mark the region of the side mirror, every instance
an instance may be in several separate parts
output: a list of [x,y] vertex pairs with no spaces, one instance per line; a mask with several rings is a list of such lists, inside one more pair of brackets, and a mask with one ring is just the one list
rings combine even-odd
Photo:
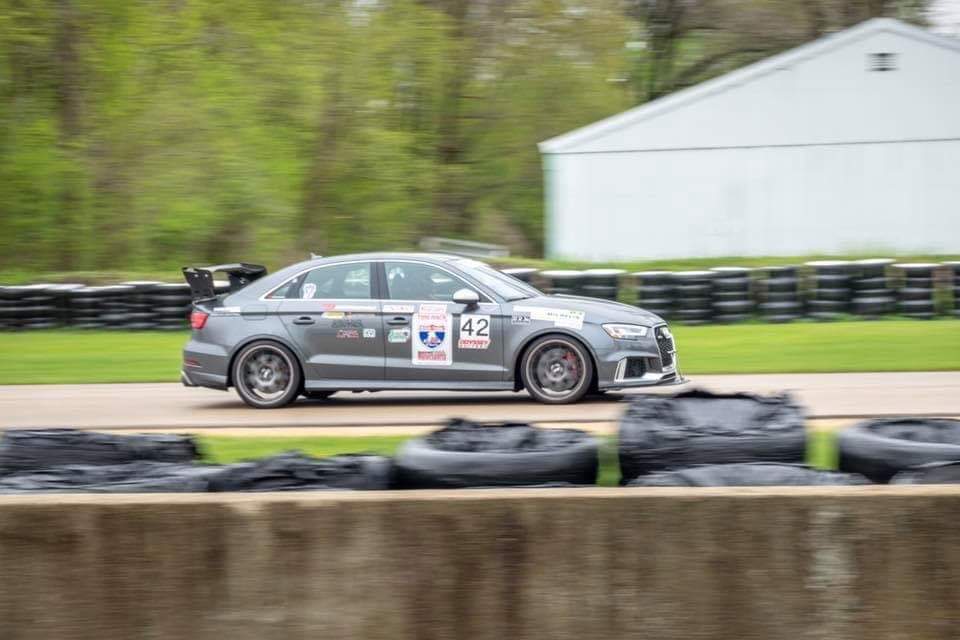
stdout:
[[466,288],[455,291],[453,298],[453,303],[462,304],[468,307],[472,307],[478,305],[479,301],[479,296],[477,292]]

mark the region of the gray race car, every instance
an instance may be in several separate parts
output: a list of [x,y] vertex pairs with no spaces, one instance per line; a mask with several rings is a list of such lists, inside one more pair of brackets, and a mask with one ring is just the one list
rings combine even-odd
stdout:
[[[426,389],[449,390],[525,390],[537,400],[548,403],[573,403],[589,392],[682,382],[673,338],[662,318],[636,307],[592,298],[544,294],[525,283],[472,259],[435,254],[375,253],[312,259],[268,275],[261,265],[239,264],[183,269],[193,295],[192,336],[184,349],[181,379],[185,385],[226,389],[232,385],[248,405],[264,409],[286,405],[301,395],[322,399],[340,390]],[[216,271],[228,274],[231,291],[218,295],[213,282]]]

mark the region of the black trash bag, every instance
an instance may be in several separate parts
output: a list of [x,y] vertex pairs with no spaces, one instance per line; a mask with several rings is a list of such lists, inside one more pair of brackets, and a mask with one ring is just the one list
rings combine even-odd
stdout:
[[138,461],[173,462],[185,463],[199,458],[199,449],[193,436],[166,434],[117,435],[71,429],[14,429],[5,431],[0,442],[0,473],[35,470],[64,465],[115,465]]
[[923,465],[897,473],[890,481],[890,484],[960,484],[960,460],[951,462],[936,462]]
[[817,470],[804,465],[756,462],[728,464],[707,465],[671,471],[662,471],[638,477],[628,482],[626,486],[673,487],[748,486],[799,486],[822,485],[860,485],[871,484],[869,480],[860,474],[845,473]]
[[898,472],[930,463],[960,461],[960,420],[912,418],[907,417],[870,420],[840,431],[838,436],[839,464],[840,470],[861,473],[876,482],[886,483]]
[[389,458],[373,455],[339,455],[326,458],[315,458],[298,451],[290,451],[266,458],[224,466],[209,478],[210,490],[215,492],[244,491],[250,492],[337,489],[370,490],[385,490],[391,487],[392,462]]
[[19,472],[0,478],[0,493],[105,493],[208,492],[208,478],[220,470],[218,466],[139,461],[120,465],[62,465],[40,470]]
[[716,394],[695,389],[672,396],[646,395],[635,396],[620,422],[619,433],[619,459],[623,484],[639,476],[659,471],[702,465],[748,462],[770,462],[801,463],[805,458],[806,436],[803,410],[787,394],[767,396],[743,394]]
[[482,425],[455,418],[444,428],[425,436],[408,440],[400,449],[395,459],[396,487],[402,489],[496,487],[536,485],[587,485],[596,483],[598,467],[598,443],[594,437],[583,431],[568,429],[539,429],[528,424],[512,423],[493,425]]

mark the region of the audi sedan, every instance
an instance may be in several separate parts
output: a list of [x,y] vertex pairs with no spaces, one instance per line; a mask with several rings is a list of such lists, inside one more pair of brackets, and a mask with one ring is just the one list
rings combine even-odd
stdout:
[[[193,295],[192,335],[183,352],[182,383],[225,390],[233,386],[245,403],[256,408],[278,408],[301,396],[321,399],[343,390],[523,390],[544,403],[573,403],[594,392],[682,382],[673,336],[662,318],[636,307],[594,298],[545,294],[530,285],[472,259],[437,254],[377,253],[311,259],[268,275],[260,265],[238,264],[183,269]],[[227,273],[230,292],[218,293],[213,281],[215,272]]]

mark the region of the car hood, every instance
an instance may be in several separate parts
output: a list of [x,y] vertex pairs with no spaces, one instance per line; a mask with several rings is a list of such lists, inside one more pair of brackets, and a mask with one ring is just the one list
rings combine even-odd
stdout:
[[543,307],[557,309],[564,309],[584,312],[586,321],[593,323],[621,322],[651,326],[664,323],[663,319],[656,315],[638,307],[612,301],[588,297],[567,295],[544,295],[512,302],[515,307]]

